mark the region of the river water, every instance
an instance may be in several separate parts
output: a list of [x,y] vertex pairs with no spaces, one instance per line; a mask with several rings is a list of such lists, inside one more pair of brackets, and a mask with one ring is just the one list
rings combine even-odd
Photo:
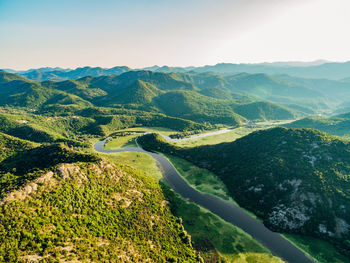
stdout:
[[212,132],[204,133],[196,135],[193,135],[188,137],[176,139],[177,138],[171,138],[168,136],[160,134],[162,137],[168,141],[173,142],[185,141],[195,139],[209,136],[214,135],[223,134],[232,131],[231,129],[224,129],[220,130]]
[[250,235],[268,249],[275,255],[290,263],[316,263],[311,258],[306,255],[299,249],[290,242],[277,233],[272,231],[265,227],[263,223],[250,216],[248,213],[238,206],[212,195],[199,192],[189,185],[178,173],[171,163],[163,155],[143,150],[142,148],[137,147],[133,147],[110,150],[104,149],[104,144],[108,138],[95,144],[94,147],[95,151],[103,153],[108,153],[127,152],[129,151],[145,153],[150,155],[156,160],[165,180],[175,191],[183,197],[209,210],[226,221],[240,228]]

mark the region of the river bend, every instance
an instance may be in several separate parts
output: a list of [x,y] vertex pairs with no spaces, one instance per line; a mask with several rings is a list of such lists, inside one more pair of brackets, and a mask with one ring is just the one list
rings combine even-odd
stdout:
[[183,197],[209,210],[226,221],[240,228],[251,236],[271,251],[273,255],[277,256],[290,263],[314,263],[316,262],[294,245],[279,234],[270,230],[261,222],[252,217],[248,213],[238,206],[212,195],[199,192],[189,185],[180,175],[171,163],[163,155],[147,151],[138,147],[131,147],[111,150],[109,149],[104,149],[104,145],[107,139],[94,143],[94,150],[101,153],[108,153],[129,152],[127,151],[146,153],[153,157],[157,162],[157,164],[161,171],[165,181],[179,194]]

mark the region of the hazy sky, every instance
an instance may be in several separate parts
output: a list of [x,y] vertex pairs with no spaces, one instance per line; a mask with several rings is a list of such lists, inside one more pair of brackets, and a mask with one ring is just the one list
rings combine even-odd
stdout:
[[307,61],[319,59],[338,61],[350,60],[350,0],[93,0],[0,0],[0,68],[22,69],[46,66],[75,67],[86,65],[108,67],[119,65],[127,65],[134,68],[155,65],[194,66],[224,62],[240,63],[245,62],[249,63],[268,61]]

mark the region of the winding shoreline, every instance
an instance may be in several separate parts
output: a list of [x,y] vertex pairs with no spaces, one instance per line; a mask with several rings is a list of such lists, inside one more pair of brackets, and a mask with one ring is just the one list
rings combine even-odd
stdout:
[[162,173],[164,180],[179,194],[184,198],[201,206],[212,212],[226,221],[240,228],[251,236],[272,252],[272,254],[281,258],[287,262],[294,263],[312,263],[316,262],[293,244],[277,233],[272,231],[265,227],[263,223],[254,218],[241,208],[231,203],[213,195],[202,193],[196,190],[185,181],[166,157],[162,155],[144,150],[136,143],[138,147],[132,147],[110,150],[104,149],[104,145],[108,138],[104,140],[94,143],[94,151],[102,153],[108,153],[129,152],[127,151],[146,153],[155,159]]

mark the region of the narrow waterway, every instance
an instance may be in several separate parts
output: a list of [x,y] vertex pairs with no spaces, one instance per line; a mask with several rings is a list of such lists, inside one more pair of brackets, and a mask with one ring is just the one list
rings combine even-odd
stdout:
[[145,153],[151,155],[157,162],[158,166],[162,172],[165,181],[178,193],[183,197],[209,210],[226,221],[240,228],[250,235],[268,249],[275,255],[290,263],[310,263],[315,262],[294,245],[277,233],[272,231],[265,227],[263,223],[250,216],[248,213],[238,206],[212,195],[199,192],[189,185],[179,174],[167,158],[159,154],[143,150],[142,148],[137,147],[133,147],[110,150],[104,149],[104,144],[108,138],[95,144],[94,147],[95,151],[103,153],[110,153],[125,152],[129,151]]
[[189,137],[181,138],[175,139],[177,138],[171,138],[168,136],[160,134],[162,137],[168,141],[173,142],[185,141],[194,139],[201,138],[209,136],[223,134],[232,131],[232,129],[222,129],[217,131],[204,133],[190,136]]

